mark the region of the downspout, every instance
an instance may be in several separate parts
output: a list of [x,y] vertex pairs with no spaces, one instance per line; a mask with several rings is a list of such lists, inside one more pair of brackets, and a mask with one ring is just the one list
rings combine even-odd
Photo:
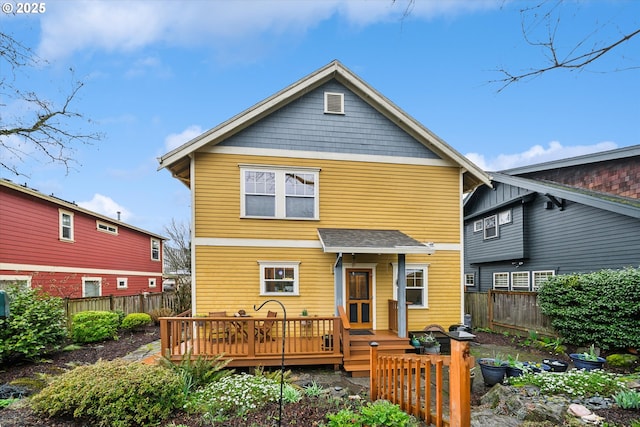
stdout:
[[337,257],[333,267],[334,271],[334,293],[335,311],[334,315],[338,316],[338,306],[344,306],[343,295],[344,295],[343,284],[342,266],[343,262],[343,256],[342,252],[337,254]]
[[407,314],[406,306],[406,267],[405,254],[398,254],[398,278],[397,306],[398,328],[398,337],[403,338],[407,338],[407,323],[406,312]]

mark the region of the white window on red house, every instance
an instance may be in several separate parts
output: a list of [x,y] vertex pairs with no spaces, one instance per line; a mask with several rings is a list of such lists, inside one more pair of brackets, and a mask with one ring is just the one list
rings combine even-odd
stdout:
[[155,288],[157,284],[157,282],[156,278],[149,278],[148,281],[148,287],[151,288]]
[[127,289],[128,285],[128,279],[126,278],[117,278],[117,288],[120,289]]
[[102,295],[101,288],[102,278],[98,277],[83,277],[82,279],[83,293],[82,297],[98,297]]
[[160,259],[160,240],[152,238],[151,241],[151,259],[155,261],[159,261]]
[[74,230],[73,213],[68,211],[59,210],[59,239],[66,241],[74,241]]

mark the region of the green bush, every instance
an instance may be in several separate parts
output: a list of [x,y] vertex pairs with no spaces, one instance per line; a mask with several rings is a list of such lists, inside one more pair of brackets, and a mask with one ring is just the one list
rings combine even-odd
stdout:
[[120,325],[120,319],[118,314],[114,312],[104,311],[84,311],[74,315],[72,319],[72,338],[75,343],[89,343],[103,341],[107,339],[117,339],[117,332]]
[[151,324],[152,320],[150,315],[145,313],[132,313],[123,318],[121,325],[122,328],[131,330],[145,326]]
[[120,360],[113,361],[100,361],[93,365],[78,367],[56,378],[38,394],[32,397],[31,403],[34,410],[49,417],[61,417],[88,418],[95,421],[96,425],[119,427],[156,425],[182,404],[181,381],[174,373],[161,367]]
[[37,289],[27,289],[15,287],[11,287],[6,291],[10,298],[10,317],[0,320],[0,362],[17,357],[35,358],[57,348],[63,343],[67,335],[65,314],[62,299],[50,296]]
[[540,288],[538,298],[542,313],[549,317],[553,327],[567,342],[577,345],[587,345],[593,343],[604,349],[633,347],[640,348],[640,330],[637,326],[640,318],[640,269],[627,268],[619,271],[605,270],[587,274],[559,275],[548,279]]

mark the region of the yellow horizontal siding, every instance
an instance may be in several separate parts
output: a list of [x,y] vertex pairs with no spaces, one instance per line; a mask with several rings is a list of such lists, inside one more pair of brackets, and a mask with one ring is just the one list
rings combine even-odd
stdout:
[[[196,250],[196,314],[206,314],[210,311],[218,311],[227,310],[229,315],[242,309],[251,315],[254,306],[275,297],[286,305],[288,316],[298,316],[305,307],[310,315],[331,316],[335,313],[334,297],[333,266],[335,254],[325,254],[316,249],[249,248],[243,247],[208,247],[198,246]],[[299,296],[260,296],[260,271],[258,261],[299,261],[300,283]],[[268,308],[273,311],[281,311],[275,303]]]
[[[454,167],[444,167],[358,162],[247,156],[204,153],[196,156],[195,203],[195,232],[197,237],[251,238],[258,237],[280,239],[317,239],[317,228],[325,227],[398,229],[421,241],[459,242],[460,207],[459,180],[459,169]],[[320,201],[320,221],[302,221],[247,219],[240,218],[240,170],[238,165],[242,163],[280,165],[321,168],[319,181]]]
[[[460,243],[459,168],[303,159],[212,154],[196,155],[195,181],[194,229],[196,237],[259,239],[318,240],[317,229],[322,227],[398,229],[421,241]],[[298,316],[304,307],[312,315],[333,315],[335,310],[333,265],[336,254],[324,254],[321,249],[235,247],[211,247],[199,246],[195,248],[196,266],[196,314],[225,310],[230,314],[242,308],[252,314],[254,304],[260,304],[271,297],[260,296],[258,260],[285,261],[300,261],[300,296],[277,296],[286,305],[289,316]],[[238,165],[242,163],[280,165],[320,168],[320,221],[303,221],[240,219],[240,170]],[[460,253],[456,251],[437,251],[433,256],[407,255],[407,263],[429,263],[429,308],[409,310],[408,328],[415,331],[435,322],[445,327],[460,322]],[[356,255],[356,263],[376,263],[376,328],[388,329],[387,306],[393,294],[391,263],[398,261],[395,255],[372,255]],[[347,254],[345,263],[352,262]],[[281,310],[275,305],[269,309]]]

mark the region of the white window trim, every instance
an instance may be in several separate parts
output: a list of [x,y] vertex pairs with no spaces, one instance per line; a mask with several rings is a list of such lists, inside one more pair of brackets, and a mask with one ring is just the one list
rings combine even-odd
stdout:
[[[408,309],[420,309],[429,308],[428,299],[428,277],[429,263],[411,263],[405,265],[405,271],[410,270],[423,270],[423,300],[421,305],[416,304],[412,304],[408,305]],[[398,294],[398,262],[392,263],[393,269],[393,281],[394,285],[393,290],[393,297],[397,302]],[[408,287],[405,289],[409,289]]]
[[[500,237],[499,236],[499,231],[498,220],[497,215],[492,215],[483,219],[483,227],[484,231],[483,236],[485,240],[491,239]],[[495,235],[489,236],[487,236],[487,228],[486,224],[487,220],[491,219],[492,218],[493,218],[495,222]]]
[[533,291],[537,291],[539,290],[539,286],[537,283],[537,277],[544,273],[544,280],[546,280],[550,275],[551,277],[555,276],[555,270],[540,270],[538,271],[533,271],[532,274],[532,289]]
[[[493,273],[493,279],[492,288],[495,290],[508,290],[510,289],[509,284],[509,280],[510,276],[508,272],[495,272],[497,273]],[[506,277],[507,283],[506,287],[504,286],[496,287],[496,277],[499,277],[497,276],[502,276]]]
[[[465,286],[470,287],[471,287],[475,286],[475,273],[465,273],[464,277],[465,281]],[[469,283],[468,278],[471,278],[471,283]]]
[[98,290],[99,288],[98,296],[102,296],[102,278],[100,277],[82,277],[82,293],[83,297],[86,297],[86,290],[85,285],[86,287],[86,282],[93,281],[97,281],[98,283]]
[[[160,261],[161,259],[161,243],[160,239],[152,238],[150,240],[150,256],[152,261]],[[157,258],[154,258],[154,253],[153,255],[154,249],[154,242],[158,242],[158,254]]]
[[[241,193],[240,197],[241,207],[241,218],[274,219],[297,220],[319,220],[319,168],[270,166],[264,165],[252,165],[240,164],[240,179]],[[275,216],[265,216],[247,215],[246,208],[245,172],[269,172],[275,174]],[[313,174],[315,182],[314,187],[314,217],[286,217],[286,202],[285,175],[288,173]]]
[[[299,267],[300,261],[257,261],[260,269],[260,296],[299,296]],[[266,292],[264,269],[267,268],[274,268],[279,267],[293,268],[294,272],[294,278],[292,282],[293,289],[292,292]]]
[[118,227],[108,223],[100,221],[96,221],[96,229],[101,232],[117,235],[118,233]]
[[512,211],[513,210],[510,209],[499,212],[498,217],[498,225],[502,225],[511,223],[512,221]]
[[157,284],[157,282],[156,278],[148,278],[148,287],[151,288],[156,288]]
[[[67,242],[74,242],[74,213],[70,211],[59,209],[59,240]],[[70,216],[70,236],[71,237],[67,238],[63,236],[63,218],[64,214]]]
[[479,232],[483,230],[484,229],[483,224],[483,220],[481,219],[482,220],[477,220],[473,222],[473,231],[475,232]]
[[[324,92],[324,113],[327,114],[343,115],[345,114],[344,107],[344,93],[330,92]],[[328,99],[333,96],[338,96],[340,99],[340,111],[335,111],[328,108],[329,103]]]
[[[529,271],[516,271],[510,273],[511,287],[510,285],[511,290],[528,291],[530,290],[530,280],[531,276]],[[526,286],[517,285],[515,277],[519,277],[517,276],[522,276],[522,277],[526,276],[527,282]]]
[[127,289],[128,287],[128,278],[117,278],[117,289]]
[[[26,282],[24,285],[25,289],[30,288],[31,288],[31,286],[32,276],[26,275],[0,275],[0,282]],[[4,286],[0,286],[0,289],[5,290],[6,290]],[[19,287],[23,287],[20,284]]]

